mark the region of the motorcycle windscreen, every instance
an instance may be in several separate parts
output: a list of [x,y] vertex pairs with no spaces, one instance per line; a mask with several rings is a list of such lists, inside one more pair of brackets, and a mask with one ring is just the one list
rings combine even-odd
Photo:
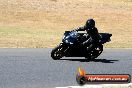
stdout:
[[79,41],[77,39],[77,35],[68,31],[67,30],[64,34],[62,41],[64,43],[71,44],[75,44]]

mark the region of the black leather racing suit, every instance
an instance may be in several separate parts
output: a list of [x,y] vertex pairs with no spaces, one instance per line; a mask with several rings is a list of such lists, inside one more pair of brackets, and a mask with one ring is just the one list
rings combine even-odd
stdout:
[[96,27],[90,28],[86,27],[88,26],[82,26],[84,27],[80,27],[74,30],[79,31],[85,31],[86,30],[88,34],[90,37],[90,38],[82,43],[83,46],[88,46],[89,45],[88,49],[86,50],[90,51],[96,46],[99,41],[100,35],[99,37],[98,31]]

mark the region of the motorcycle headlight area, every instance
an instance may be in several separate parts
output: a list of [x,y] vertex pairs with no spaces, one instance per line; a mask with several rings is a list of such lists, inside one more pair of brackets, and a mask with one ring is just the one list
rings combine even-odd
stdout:
[[71,41],[70,44],[73,44]]
[[62,39],[66,39],[70,37],[69,36],[63,36]]
[[72,44],[74,43],[67,41],[69,40],[65,40],[66,43]]

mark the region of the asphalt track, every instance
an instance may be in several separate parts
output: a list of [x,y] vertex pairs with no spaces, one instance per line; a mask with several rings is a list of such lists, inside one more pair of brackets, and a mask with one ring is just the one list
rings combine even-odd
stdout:
[[132,49],[104,49],[104,52],[98,57],[96,61],[92,61],[88,62],[83,58],[64,58],[56,61],[51,59],[50,55],[51,49],[11,49],[3,48],[1,49],[0,50],[0,88],[50,88],[68,86],[76,86],[78,85],[76,82],[75,78],[77,70],[77,69],[79,66],[83,67],[86,71],[87,73],[94,74],[111,74],[109,73],[116,74],[128,74],[132,75]]

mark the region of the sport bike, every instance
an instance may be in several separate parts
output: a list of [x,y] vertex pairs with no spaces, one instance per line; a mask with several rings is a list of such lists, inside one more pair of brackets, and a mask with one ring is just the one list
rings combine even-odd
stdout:
[[70,31],[65,31],[65,32],[62,39],[62,43],[59,44],[59,45],[52,49],[51,53],[51,57],[55,60],[58,60],[62,58],[63,57],[84,57],[89,60],[91,59],[95,59],[96,58],[102,53],[103,49],[103,44],[112,40],[109,38],[113,35],[109,33],[99,33],[100,39],[99,37],[99,42],[100,43],[96,44],[95,48],[94,48],[90,51],[89,51],[86,49],[90,46],[88,45],[84,47],[82,45],[81,47],[78,45],[90,38],[90,36],[86,33],[80,33],[74,30]]

